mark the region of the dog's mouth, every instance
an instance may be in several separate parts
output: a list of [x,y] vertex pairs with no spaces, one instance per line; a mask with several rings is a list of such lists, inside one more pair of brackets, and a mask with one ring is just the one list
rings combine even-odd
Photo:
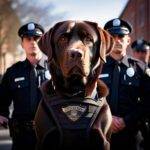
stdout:
[[78,66],[74,66],[73,69],[72,67],[68,73],[68,77],[72,76],[77,77],[75,76],[79,77],[80,75],[80,78],[86,76],[84,72],[82,71],[83,70],[78,67]]
[[67,86],[70,87],[69,90],[76,91],[82,90],[86,87],[83,86],[85,86],[84,81],[82,76],[78,74],[73,74],[69,76],[66,81],[67,81]]

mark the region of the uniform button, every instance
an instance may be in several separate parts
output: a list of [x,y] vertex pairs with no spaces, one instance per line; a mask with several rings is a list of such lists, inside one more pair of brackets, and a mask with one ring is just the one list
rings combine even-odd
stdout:
[[145,122],[146,126],[149,126],[149,123],[147,121]]
[[18,89],[19,88],[22,86],[18,85]]
[[141,100],[139,96],[137,100],[139,103]]
[[129,86],[130,85],[133,83],[129,82]]

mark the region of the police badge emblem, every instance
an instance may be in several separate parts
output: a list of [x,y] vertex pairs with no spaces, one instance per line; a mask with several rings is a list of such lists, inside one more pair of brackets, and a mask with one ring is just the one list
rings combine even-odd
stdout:
[[51,76],[48,70],[46,70],[45,73],[45,78],[49,80],[51,79]]
[[114,19],[113,22],[113,26],[120,26],[121,22],[119,19]]
[[27,27],[29,31],[30,30],[34,30],[35,28],[35,27],[34,23],[29,23]]
[[126,74],[130,77],[133,77],[135,73],[134,68],[130,67],[126,70]]
[[146,76],[147,74],[150,78],[150,68],[146,68],[145,70]]
[[86,110],[86,106],[73,105],[69,105],[71,106],[62,107],[62,110],[71,121],[75,122],[76,121],[83,115]]

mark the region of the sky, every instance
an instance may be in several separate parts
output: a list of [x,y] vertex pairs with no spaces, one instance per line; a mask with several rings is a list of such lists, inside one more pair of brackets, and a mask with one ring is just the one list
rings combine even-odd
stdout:
[[51,2],[54,4],[55,8],[53,11],[53,14],[61,13],[61,12],[65,14],[61,20],[57,20],[60,21],[69,19],[76,20],[85,20],[97,22],[99,25],[103,27],[106,22],[111,19],[119,17],[119,16],[126,5],[128,1],[129,0],[45,0],[42,2]]

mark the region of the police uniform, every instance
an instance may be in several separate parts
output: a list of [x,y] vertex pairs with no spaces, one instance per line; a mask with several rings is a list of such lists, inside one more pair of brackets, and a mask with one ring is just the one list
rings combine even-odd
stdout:
[[[36,109],[41,98],[41,94],[39,88],[43,81],[44,82],[48,77],[47,70],[46,66],[45,59],[42,58],[35,67],[30,63],[28,59],[18,62],[9,68],[7,70],[3,77],[0,87],[0,115],[2,115],[8,118],[9,118],[9,107],[12,102],[13,102],[13,109],[12,116],[9,122],[10,132],[11,138],[12,136],[13,144],[12,149],[15,150],[22,150],[24,149],[33,150],[35,146],[36,140],[35,132],[34,132],[33,128],[34,126],[33,121]],[[44,32],[43,28],[39,25],[35,23],[28,23],[20,28],[18,32],[18,35],[22,38],[25,36],[41,36]]]
[[[138,52],[145,53],[149,51],[150,51],[150,42],[147,41],[142,39],[137,39],[139,40],[135,40],[131,45],[132,50]],[[149,63],[145,64],[148,66],[146,67],[150,67],[150,64]]]
[[[125,55],[121,61],[116,60],[110,56],[107,57],[106,62],[107,62],[103,67],[101,75],[100,73],[100,78],[106,83],[109,89],[109,94],[107,98],[110,108],[112,112],[112,115],[120,117],[124,120],[126,127],[122,130],[116,133],[113,133],[111,139],[111,149],[114,150],[136,150],[136,140],[135,136],[136,136],[138,130],[137,128],[137,124],[142,115],[144,115],[144,111],[142,106],[144,102],[143,100],[148,100],[150,91],[144,91],[146,85],[147,87],[150,79],[144,77],[147,76],[144,72],[143,65],[139,66],[139,62],[131,57]],[[117,18],[117,19],[110,20],[110,21],[106,23],[104,29],[108,31],[111,35],[125,35],[129,34],[132,30],[132,27],[126,22],[122,20]]]
[[[150,148],[150,114],[145,118],[143,118],[139,125],[141,133],[143,137],[143,142],[142,140],[141,145],[144,149],[145,150],[149,150]],[[139,40],[135,40],[131,45],[131,47],[133,51],[145,53],[145,52],[150,51],[150,44],[149,42],[142,39],[137,39]],[[144,63],[143,65],[145,65],[145,72],[150,78],[150,64],[145,62]]]

